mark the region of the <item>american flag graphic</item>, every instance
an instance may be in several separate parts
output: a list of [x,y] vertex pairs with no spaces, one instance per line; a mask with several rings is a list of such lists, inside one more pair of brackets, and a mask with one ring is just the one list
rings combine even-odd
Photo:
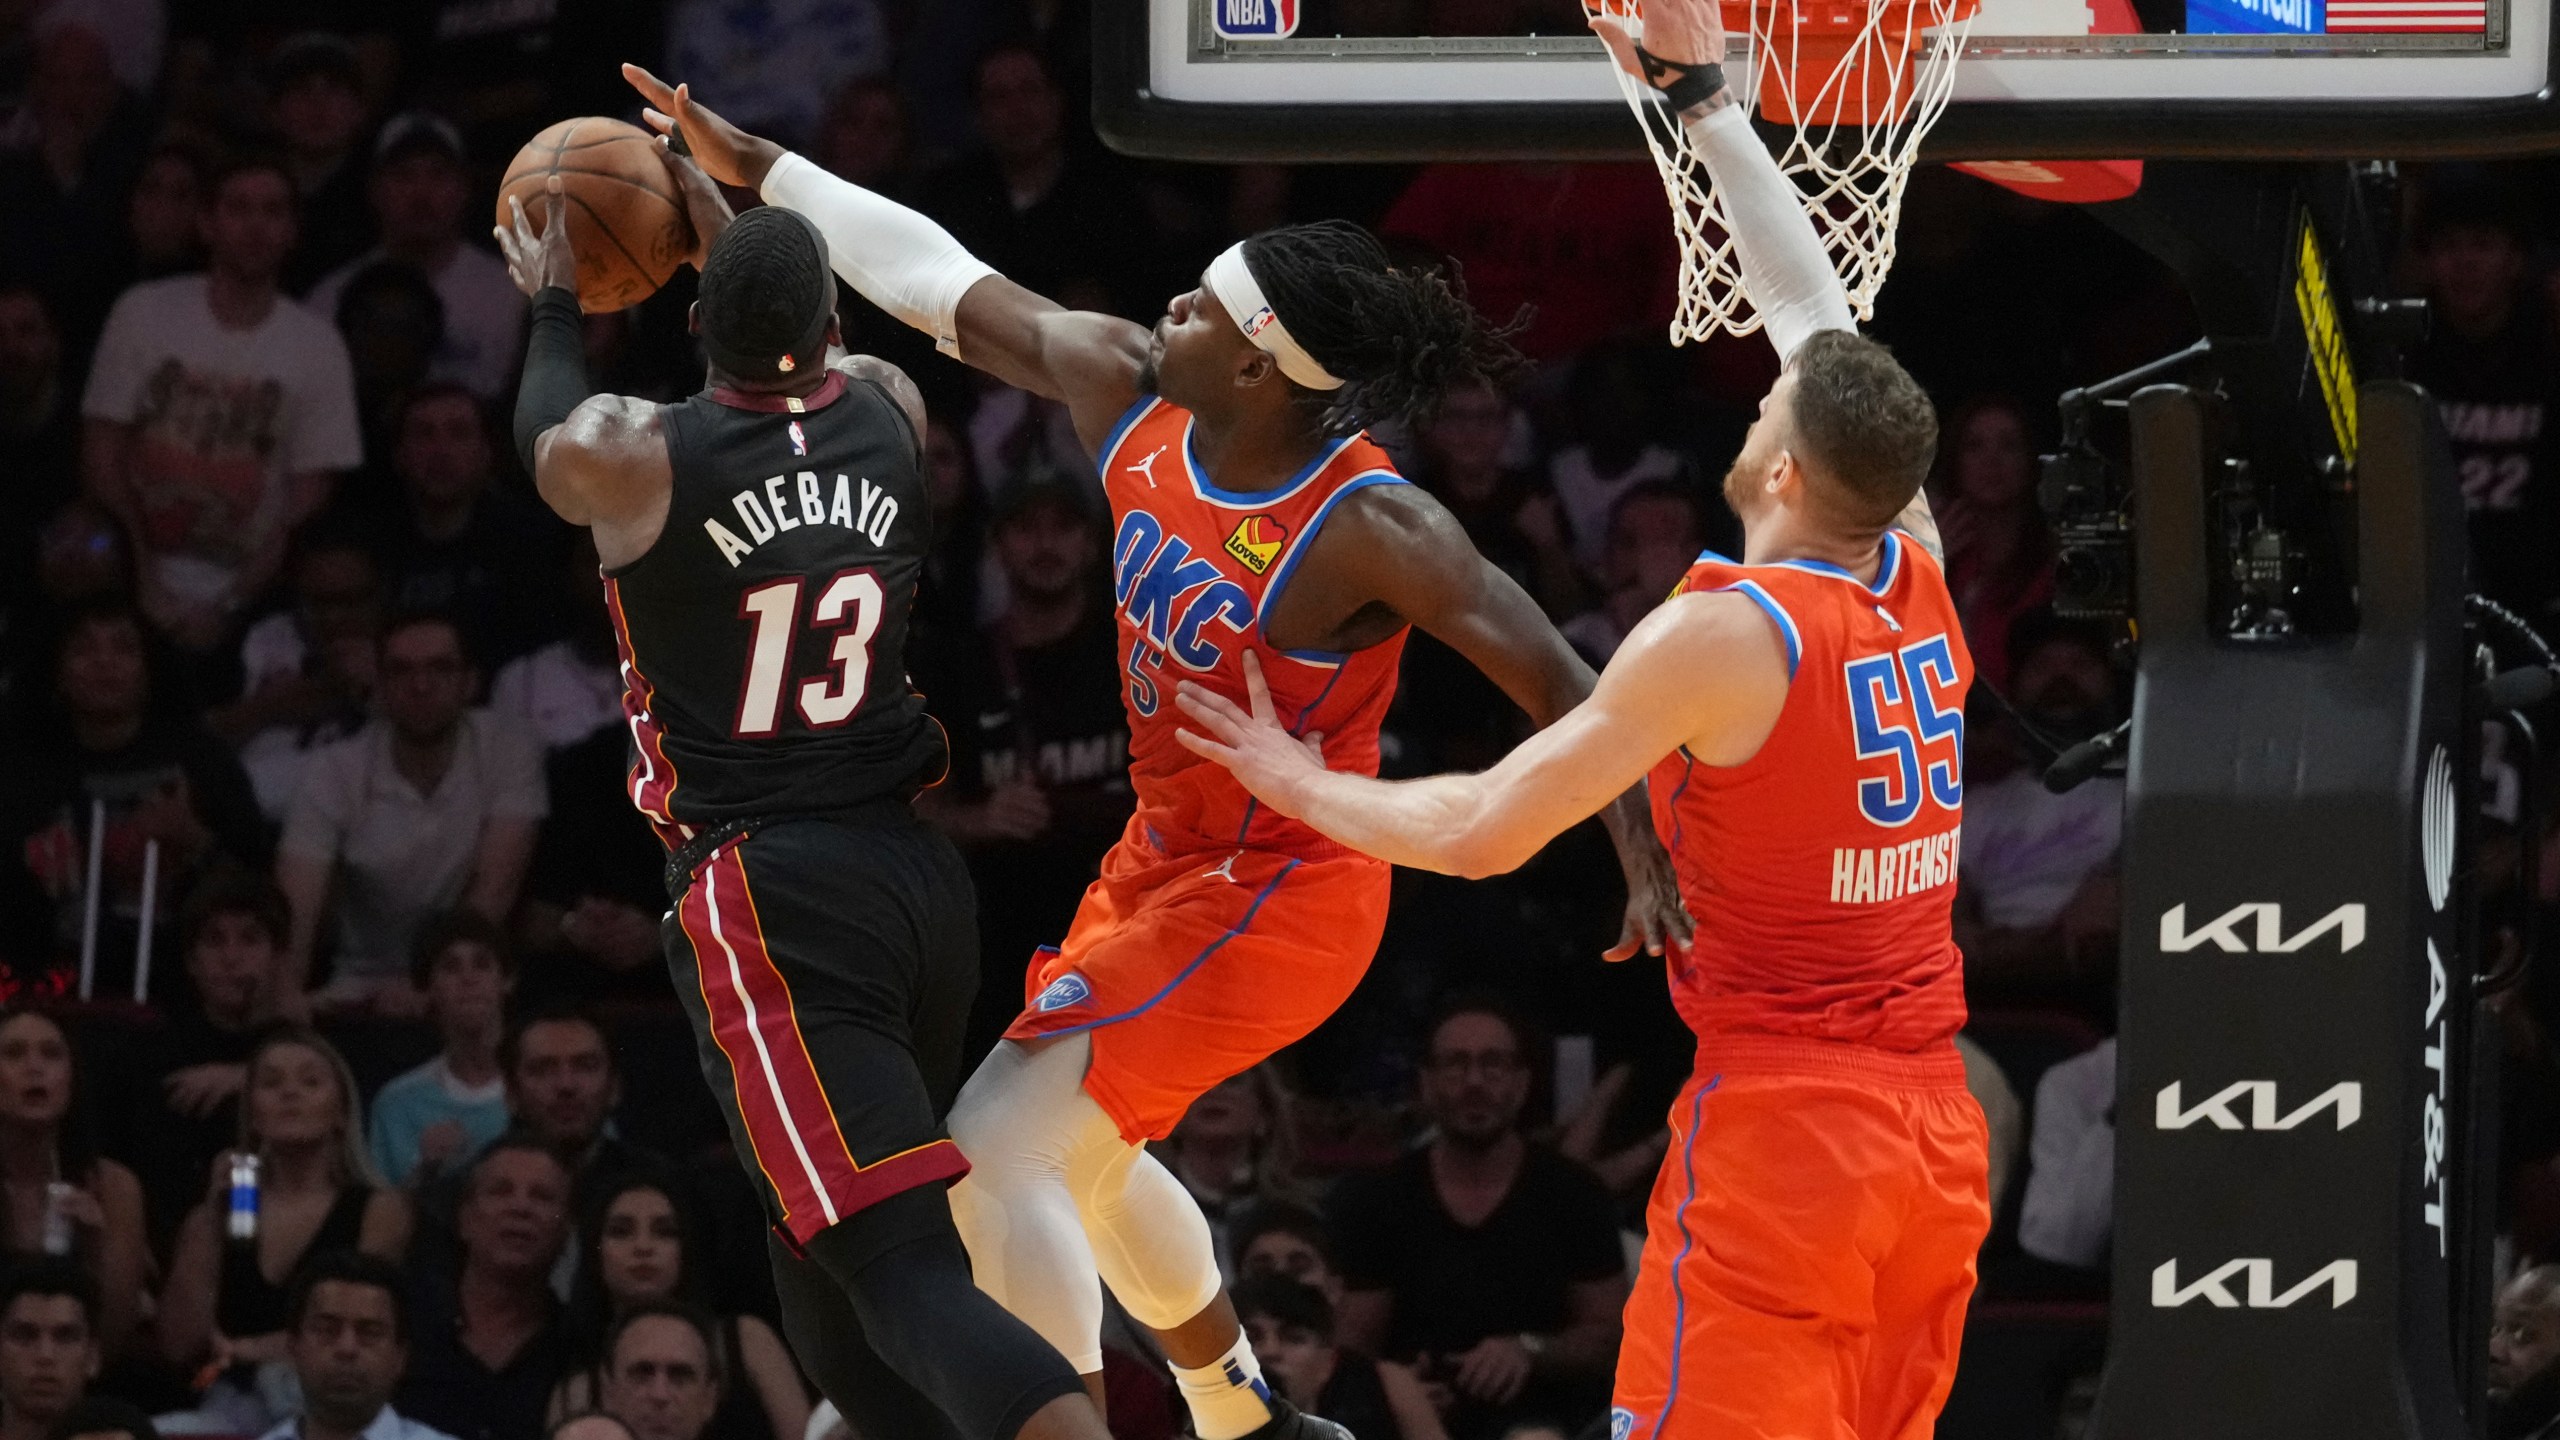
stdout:
[[2486,29],[2486,0],[2326,0],[2326,32],[2333,34],[2376,33],[2480,33]]

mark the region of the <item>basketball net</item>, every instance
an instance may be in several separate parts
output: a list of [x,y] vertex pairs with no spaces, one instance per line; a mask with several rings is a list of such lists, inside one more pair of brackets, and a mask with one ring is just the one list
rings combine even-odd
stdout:
[[[1727,66],[1739,97],[1757,104],[1761,117],[1788,132],[1775,158],[1798,188],[1860,321],[1867,320],[1895,256],[1895,237],[1907,180],[1923,139],[1949,103],[1956,62],[1979,0],[1723,0],[1722,13],[1732,41]],[[1744,289],[1738,255],[1722,205],[1678,120],[1650,86],[1612,65],[1621,92],[1635,113],[1668,194],[1682,255],[1679,299],[1669,332],[1673,344],[1706,340],[1719,332],[1748,335],[1763,323]],[[1582,0],[1587,11],[1636,21],[1637,0]]]

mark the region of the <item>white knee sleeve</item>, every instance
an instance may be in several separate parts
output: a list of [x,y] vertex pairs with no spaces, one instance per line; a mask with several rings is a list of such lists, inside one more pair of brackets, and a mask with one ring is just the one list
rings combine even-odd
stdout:
[[978,1286],[1060,1351],[1081,1375],[1100,1372],[1103,1304],[1096,1263],[1068,1183],[1070,1164],[1103,1146],[1124,1149],[1114,1124],[1081,1089],[1089,1046],[1080,1038],[1031,1054],[1011,1042],[1001,1042],[964,1086],[949,1117],[949,1131],[973,1169],[950,1193],[952,1213],[969,1252]]
[[1171,1330],[1198,1315],[1216,1297],[1221,1281],[1211,1231],[1197,1204],[1173,1174],[1145,1148],[1122,1143],[1115,1152],[1071,1167],[1069,1177],[1102,1279],[1134,1320],[1155,1331]]

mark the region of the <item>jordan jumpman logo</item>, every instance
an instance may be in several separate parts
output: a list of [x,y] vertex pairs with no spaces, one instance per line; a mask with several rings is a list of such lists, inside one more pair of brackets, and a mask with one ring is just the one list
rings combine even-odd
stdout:
[[1168,447],[1160,444],[1157,448],[1142,459],[1132,462],[1130,467],[1142,473],[1151,489],[1157,488],[1157,482],[1152,473],[1152,466]]
[[1210,876],[1216,876],[1224,879],[1231,884],[1240,884],[1233,872],[1233,866],[1240,857],[1243,851],[1239,850],[1231,855],[1219,865],[1205,873]]

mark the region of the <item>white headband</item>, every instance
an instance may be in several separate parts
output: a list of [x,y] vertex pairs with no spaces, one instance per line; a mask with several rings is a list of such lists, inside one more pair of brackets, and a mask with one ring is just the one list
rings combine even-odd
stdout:
[[1280,371],[1291,380],[1312,390],[1339,389],[1345,382],[1330,373],[1294,340],[1263,294],[1244,259],[1243,242],[1235,243],[1216,257],[1206,269],[1206,283],[1253,345],[1274,357]]

